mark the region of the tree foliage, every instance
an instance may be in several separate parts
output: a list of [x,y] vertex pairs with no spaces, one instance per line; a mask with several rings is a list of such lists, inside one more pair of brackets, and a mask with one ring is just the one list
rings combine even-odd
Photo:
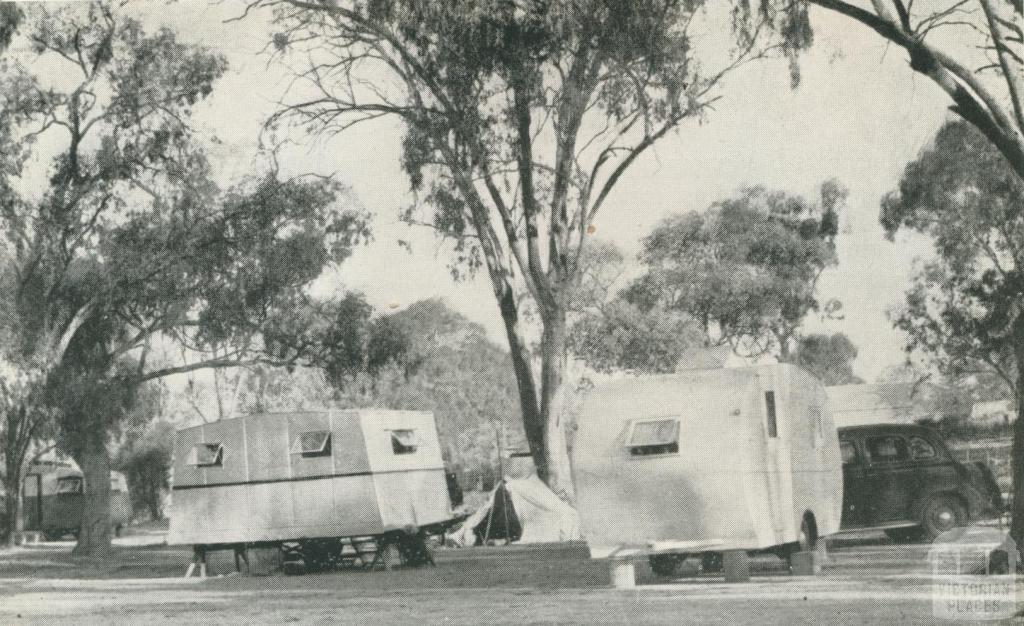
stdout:
[[142,431],[135,431],[132,435],[118,451],[117,469],[125,475],[135,512],[145,511],[152,520],[162,520],[164,515],[163,502],[169,486],[175,426],[169,422],[157,419],[143,426]]
[[715,203],[705,211],[678,214],[663,220],[643,241],[640,259],[648,271],[625,290],[625,298],[644,311],[659,309],[685,316],[700,328],[710,345],[729,343],[739,352],[754,355],[771,352],[788,361],[800,326],[808,313],[822,309],[815,289],[822,270],[837,263],[835,246],[839,214],[847,192],[834,180],[822,185],[820,202],[812,203],[803,198],[758,187],[743,189],[736,197]]
[[856,347],[844,333],[835,333],[831,335],[821,334],[807,334],[799,338],[794,357],[794,362],[818,377],[822,384],[829,386],[837,385],[860,384],[865,382],[853,373],[853,364],[858,352]]
[[683,355],[687,350],[703,345],[705,338],[699,327],[683,314],[658,308],[644,310],[621,298],[616,298],[597,313],[586,315],[572,325],[570,334],[569,347],[573,355],[583,359],[590,367],[599,372],[622,370],[647,373],[670,373],[675,371]]
[[[169,29],[146,32],[138,22],[122,17],[107,3],[96,2],[55,7],[33,6],[23,30],[36,62],[64,69],[63,79],[54,85],[21,62],[10,64],[3,76],[3,108],[22,147],[56,146],[54,153],[36,152],[41,161],[52,155],[46,184],[38,194],[8,194],[0,204],[4,238],[0,326],[12,341],[4,346],[11,362],[41,363],[55,405],[60,408],[64,439],[92,486],[79,548],[105,550],[110,536],[104,520],[109,466],[108,437],[117,420],[129,410],[140,384],[172,374],[249,362],[290,364],[309,356],[290,310],[309,306],[306,288],[328,266],[342,261],[367,233],[362,214],[348,207],[346,191],[333,180],[313,177],[283,178],[276,169],[256,175],[226,191],[219,190],[190,121],[193,107],[210,93],[227,66],[223,57],[206,49],[181,43]],[[193,358],[169,365],[148,357],[155,343],[173,341]]]
[[908,349],[931,355],[945,373],[956,376],[984,371],[998,372],[1011,388],[1017,385],[1017,333],[1024,332],[1024,319],[1021,315],[1024,292],[1024,213],[1024,185],[987,139],[963,120],[946,123],[926,150],[905,169],[898,189],[883,198],[880,220],[891,238],[900,229],[910,229],[930,236],[938,256],[921,268],[902,308],[894,312],[895,325],[908,334]]

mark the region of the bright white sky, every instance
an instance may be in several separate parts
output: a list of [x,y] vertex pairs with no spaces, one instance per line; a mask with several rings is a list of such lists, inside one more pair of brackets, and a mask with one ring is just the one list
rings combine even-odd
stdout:
[[[640,238],[667,214],[700,209],[745,185],[757,184],[814,197],[821,182],[835,176],[850,189],[849,207],[843,219],[839,266],[826,274],[819,287],[822,299],[837,297],[844,303],[845,319],[824,323],[809,319],[808,330],[846,333],[860,349],[855,371],[870,382],[887,366],[902,363],[902,340],[887,321],[886,311],[901,300],[915,257],[928,254],[928,244],[920,239],[886,242],[877,220],[880,196],[894,187],[904,166],[926,145],[947,114],[945,96],[927,80],[912,73],[901,50],[887,47],[879,37],[849,21],[819,11],[812,14],[817,44],[803,59],[803,83],[797,91],[790,90],[786,64],[779,62],[749,66],[726,81],[725,96],[706,124],[688,123],[635,165],[621,181],[596,223],[598,236],[614,241],[632,259]],[[498,343],[505,344],[501,321],[485,274],[465,283],[453,283],[447,268],[448,254],[431,232],[399,223],[398,212],[410,199],[407,180],[398,167],[400,129],[390,121],[360,128],[326,142],[306,142],[287,151],[288,169],[336,173],[374,216],[375,241],[342,267],[337,280],[346,287],[361,290],[379,307],[404,306],[423,298],[442,296],[456,309],[484,325]],[[149,25],[167,24],[184,38],[216,48],[227,54],[232,68],[198,114],[206,130],[225,142],[219,161],[226,176],[242,174],[249,168],[259,128],[288,82],[285,72],[256,53],[266,45],[271,27],[263,16],[225,24],[224,19],[241,13],[241,3],[178,2],[169,5],[156,2],[134,7]],[[400,239],[412,242],[412,254],[397,245]]]

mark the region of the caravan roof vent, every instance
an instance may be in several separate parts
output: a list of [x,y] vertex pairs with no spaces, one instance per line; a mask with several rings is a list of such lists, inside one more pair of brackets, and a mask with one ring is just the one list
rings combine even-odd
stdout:
[[393,453],[397,455],[402,454],[410,454],[415,453],[419,444],[419,440],[414,430],[391,430],[391,440]]
[[202,443],[194,445],[189,456],[188,464],[198,467],[221,467],[223,464],[223,445],[219,443]]
[[301,454],[302,458],[308,458],[325,457],[331,455],[331,431],[319,430],[299,433],[297,437],[293,440],[290,452],[293,454]]
[[628,440],[627,446],[633,456],[645,456],[678,453],[679,449],[679,420],[675,418],[639,421],[633,423]]

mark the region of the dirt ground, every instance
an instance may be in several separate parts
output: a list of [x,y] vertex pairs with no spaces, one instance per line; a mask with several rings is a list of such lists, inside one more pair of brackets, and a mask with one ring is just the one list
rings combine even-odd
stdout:
[[[71,542],[41,544],[0,553],[0,623],[129,624],[340,622],[374,624],[572,623],[585,624],[737,624],[741,623],[830,624],[933,623],[931,578],[926,545],[897,546],[878,536],[833,542],[823,574],[816,577],[795,577],[774,557],[755,558],[751,583],[726,585],[720,577],[705,575],[668,581],[656,578],[643,566],[639,568],[637,590],[612,590],[606,563],[589,560],[585,544],[437,550],[435,568],[372,572],[348,571],[311,575],[228,576],[182,580],[191,553],[186,549],[160,545],[157,533],[147,539],[137,535],[119,539],[113,557],[101,560],[70,557]],[[1018,585],[1018,594],[1024,600],[1024,586]]]

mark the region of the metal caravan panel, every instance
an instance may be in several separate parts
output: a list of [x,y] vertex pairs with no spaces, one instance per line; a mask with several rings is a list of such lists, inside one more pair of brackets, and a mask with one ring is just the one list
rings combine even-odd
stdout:
[[[422,469],[444,469],[436,425],[432,413],[425,412],[378,410],[364,410],[359,412],[370,469],[373,473]],[[396,453],[393,447],[392,436],[393,431],[409,431],[413,431],[415,438],[415,451],[407,454]]]
[[[752,414],[756,387],[749,372],[720,370],[710,377],[704,372],[633,378],[598,386],[583,403],[574,449],[573,465],[577,486],[577,501],[584,532],[595,559],[620,550],[645,551],[688,542],[690,551],[719,549],[731,542],[758,543],[750,508],[763,508],[764,502],[750,499],[744,484],[746,473],[763,471],[763,462],[751,444],[751,430],[758,427]],[[660,419],[679,419],[678,451],[636,456],[627,445],[635,422]]]
[[[351,445],[341,434],[332,432],[331,412],[314,412],[295,413],[287,415],[288,441],[286,450],[289,458],[291,477],[327,476],[334,473],[333,455],[336,451],[341,454],[347,452],[346,447]],[[325,456],[313,456],[302,453],[300,445],[303,434],[314,432],[330,433],[325,444]],[[327,503],[331,500],[328,489]]]
[[[434,420],[430,413],[383,411],[347,411],[330,413],[269,414],[219,422],[213,432],[225,445],[223,470],[228,470],[234,441],[231,433],[244,433],[243,447],[249,474],[236,481],[207,486],[201,472],[194,472],[186,485],[177,480],[179,473],[190,474],[182,462],[196,443],[212,442],[211,433],[195,429],[180,430],[176,439],[175,487],[169,544],[223,543],[379,534],[385,530],[380,508],[387,505],[390,527],[432,523],[450,518],[447,489]],[[331,458],[290,456],[291,430],[296,434],[312,429],[323,429],[325,422],[331,433]],[[391,429],[416,430],[418,444],[414,454],[395,454],[391,444]],[[371,468],[372,455],[377,455],[376,466]],[[388,478],[378,483],[381,473]],[[226,480],[224,473],[215,479]]]
[[825,388],[813,375],[792,365],[778,366],[781,376],[786,377],[787,402],[793,419],[790,441],[791,459],[792,509],[794,534],[798,531],[804,510],[814,512],[819,537],[838,532],[842,508],[842,473],[837,431],[831,413]]
[[[368,410],[360,413],[366,449],[376,491],[376,497],[382,525],[385,530],[424,525],[442,521],[451,518],[450,506],[439,439],[433,414],[428,412]],[[412,452],[402,453],[393,446],[392,434],[396,431],[413,431],[401,435],[416,448]]]
[[221,464],[217,466],[209,466],[202,468],[205,474],[205,484],[210,485],[243,482],[247,480],[248,469],[248,462],[246,450],[247,445],[245,433],[246,420],[242,418],[224,420],[203,425],[203,443],[212,444],[217,443],[222,446]]
[[245,428],[248,465],[247,481],[260,481],[285,479],[290,477],[288,422],[286,414],[259,414],[245,417]]
[[202,425],[177,431],[174,438],[173,459],[173,483],[174,487],[201,485],[205,484],[205,476],[202,469],[189,464],[190,455],[194,446],[203,441]]
[[452,517],[450,507],[444,470],[411,470],[407,471],[375,474],[373,478],[378,501],[381,522],[383,530],[391,530],[402,529],[408,526],[421,526],[444,521]]
[[335,474],[349,474],[369,472],[371,468],[367,452],[367,445],[363,429],[360,411],[331,411],[331,418],[332,430],[333,470]]

